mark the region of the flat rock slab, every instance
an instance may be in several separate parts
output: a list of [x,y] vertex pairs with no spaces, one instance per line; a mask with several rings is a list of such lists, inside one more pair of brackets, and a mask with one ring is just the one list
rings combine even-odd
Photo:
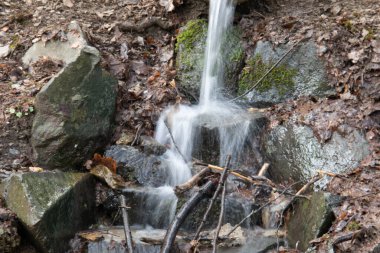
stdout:
[[53,253],[66,251],[68,246],[68,241],[79,231],[85,229],[95,221],[95,179],[91,174],[77,173],[49,172],[44,172],[40,173],[34,173],[16,174],[9,178],[2,186],[4,193],[4,197],[8,208],[15,212],[36,246],[43,252]]
[[[306,126],[305,126],[290,123],[273,128],[264,138],[264,154],[267,160],[271,164],[269,171],[272,177],[278,182],[285,180],[292,181],[307,181],[317,173],[317,169],[335,173],[343,173],[348,172],[358,166],[363,158],[369,154],[369,144],[359,130],[352,129],[343,135],[337,132],[334,132],[331,139],[325,143],[319,143],[318,139],[315,137],[312,129]],[[321,180],[318,185],[324,185],[326,181]]]
[[29,64],[44,56],[63,61],[66,65],[58,74],[47,83],[37,95],[35,106],[37,112],[33,122],[31,143],[33,148],[33,157],[36,163],[45,169],[60,169],[65,170],[71,167],[82,165],[85,160],[90,158],[96,150],[105,145],[111,133],[115,109],[117,80],[112,77],[100,67],[100,55],[97,49],[87,45],[82,32],[77,23],[71,22],[67,35],[68,41],[64,42],[54,41],[45,44],[39,42],[33,45],[24,56],[23,60],[25,64]]

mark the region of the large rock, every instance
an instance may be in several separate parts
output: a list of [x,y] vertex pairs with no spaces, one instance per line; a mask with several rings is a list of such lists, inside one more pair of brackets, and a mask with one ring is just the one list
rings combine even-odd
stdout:
[[[201,81],[204,63],[204,51],[206,46],[207,28],[207,23],[203,20],[191,20],[181,30],[177,37],[177,41],[176,48],[177,56],[176,60],[178,75],[177,75],[179,87],[187,94],[196,99],[199,97]],[[233,28],[227,33],[222,46],[222,52],[224,59],[222,68],[224,69],[224,80],[226,89],[225,91],[229,93],[235,93],[237,89],[237,84],[238,76],[242,66],[244,58],[244,53],[238,29]]]
[[[105,153],[106,156],[111,157],[117,162],[119,167],[118,172],[125,178],[130,181],[136,180],[142,185],[147,186],[158,187],[164,185],[167,179],[168,175],[168,166],[165,161],[162,157],[151,153],[152,145],[149,149],[144,145],[145,152],[141,151],[135,147],[124,145],[115,145],[108,148]],[[155,151],[160,150],[159,148]],[[161,150],[163,147],[161,146]]]
[[33,45],[23,58],[24,64],[29,64],[44,56],[63,61],[66,67],[47,83],[37,95],[35,105],[37,112],[33,124],[31,141],[35,160],[38,165],[48,169],[58,168],[63,169],[82,164],[87,159],[98,149],[104,146],[110,136],[115,107],[117,81],[107,73],[101,69],[99,51],[93,47],[88,46],[78,25],[73,21],[69,27],[66,42],[53,41],[45,44],[40,42]]
[[327,142],[323,144],[319,143],[310,127],[288,123],[287,124],[276,127],[265,135],[263,144],[264,154],[266,158],[271,165],[269,171],[272,177],[279,182],[286,180],[297,181],[301,180],[305,182],[317,173],[317,169],[335,173],[345,173],[358,166],[361,160],[369,154],[369,145],[364,137],[358,130],[350,129],[343,135],[337,132],[334,132],[331,139]]
[[[282,102],[288,99],[294,99],[300,96],[324,96],[332,93],[331,87],[329,89],[325,63],[317,56],[317,49],[314,42],[309,41],[295,48],[283,61],[280,65],[273,69],[260,85],[245,97],[250,103],[258,105],[267,105]],[[239,82],[239,93],[243,93],[256,83],[272,66],[279,59],[289,50],[292,45],[286,44],[277,46],[273,46],[270,42],[264,41],[259,41],[256,46],[253,56],[247,60],[247,64],[242,73]]]
[[335,217],[332,208],[339,203],[339,198],[329,195],[331,194],[320,192],[314,192],[312,195],[310,200],[304,199],[298,199],[296,204],[293,206],[294,210],[291,213],[286,225],[288,233],[287,234],[287,238],[291,247],[298,245],[298,249],[304,251],[309,247],[309,241],[321,236],[328,231]]
[[15,212],[21,222],[30,236],[35,245],[39,248],[40,252],[47,252],[51,253],[64,252],[68,249],[68,241],[79,231],[85,229],[95,221],[95,180],[92,175],[81,173],[46,172],[42,173],[27,173],[18,175],[14,175],[5,182],[3,186],[5,190],[4,197],[8,208]]

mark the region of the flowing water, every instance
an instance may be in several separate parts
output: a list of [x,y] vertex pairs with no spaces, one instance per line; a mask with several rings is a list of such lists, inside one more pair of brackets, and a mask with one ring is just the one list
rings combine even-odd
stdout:
[[[223,62],[222,44],[232,23],[235,8],[231,0],[211,0],[210,5],[208,31],[205,53],[205,61],[202,78],[199,105],[188,106],[176,104],[167,108],[162,114],[158,122],[155,137],[157,141],[170,147],[163,156],[164,162],[166,162],[170,170],[165,183],[162,187],[145,189],[141,193],[142,199],[138,202],[144,206],[137,209],[145,211],[141,215],[146,217],[137,218],[142,224],[142,232],[152,233],[158,229],[167,227],[170,221],[174,218],[177,200],[172,187],[187,181],[191,176],[191,162],[196,148],[202,143],[202,129],[206,128],[213,132],[216,136],[218,146],[210,148],[218,149],[219,161],[221,166],[228,155],[232,156],[232,164],[238,162],[246,144],[248,135],[252,133],[252,116],[247,113],[234,103],[228,102],[221,92],[224,86],[222,60]],[[90,253],[108,252],[103,251],[106,246],[103,242],[92,243]],[[226,202],[234,210],[238,210],[235,205],[241,205],[237,199],[233,197]],[[137,252],[159,252],[157,247],[153,249],[149,248],[141,249]],[[247,209],[245,214],[243,210],[238,214],[244,216],[251,211]],[[119,252],[116,248],[114,253]]]
[[170,176],[167,182],[169,185],[174,186],[182,183],[191,177],[191,170],[188,164],[191,161],[194,147],[200,142],[202,137],[200,129],[204,127],[217,130],[219,147],[214,147],[219,149],[220,164],[224,161],[227,155],[231,155],[234,159],[238,158],[240,152],[244,145],[251,126],[251,118],[242,110],[236,105],[227,101],[223,96],[221,91],[224,87],[223,72],[223,52],[221,52],[222,44],[232,23],[235,5],[229,0],[210,0],[210,7],[207,39],[205,53],[205,62],[203,71],[199,104],[194,106],[176,105],[169,107],[161,116],[158,122],[155,136],[156,140],[163,144],[170,144],[171,149],[166,152],[165,157],[170,169]]

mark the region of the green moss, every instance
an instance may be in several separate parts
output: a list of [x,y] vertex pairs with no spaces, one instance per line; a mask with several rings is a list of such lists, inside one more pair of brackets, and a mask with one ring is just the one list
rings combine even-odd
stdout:
[[[256,90],[260,92],[265,92],[272,88],[276,88],[281,96],[285,95],[287,91],[294,88],[294,81],[293,79],[297,73],[297,70],[288,67],[284,65],[279,65],[270,72],[261,82],[257,87]],[[249,60],[248,61],[246,66],[243,70],[239,82],[239,88],[238,93],[242,94],[253,86],[259,79],[263,77],[268,70],[273,66],[274,62],[264,63],[260,55],[257,55]]]
[[177,41],[175,49],[177,53],[178,51],[180,46],[183,46],[185,51],[187,51],[193,49],[194,45],[194,43],[198,41],[203,37],[205,36],[207,29],[207,25],[206,21],[201,19],[196,19],[198,20],[192,20],[188,22],[184,30],[179,33],[177,37]]
[[347,230],[351,231],[355,231],[360,229],[361,227],[360,223],[359,223],[356,221],[351,221],[347,226]]

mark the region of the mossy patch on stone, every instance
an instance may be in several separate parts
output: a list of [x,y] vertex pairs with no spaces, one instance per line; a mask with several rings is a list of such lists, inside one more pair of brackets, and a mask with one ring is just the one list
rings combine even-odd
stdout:
[[179,34],[178,33],[176,46],[175,49],[177,53],[179,49],[179,47],[183,45],[185,50],[189,50],[193,49],[195,43],[199,40],[205,37],[205,33],[207,30],[207,24],[205,20],[201,19],[198,19],[194,20],[190,20],[187,24],[185,28]]
[[[204,53],[206,45],[208,26],[206,21],[202,19],[190,20],[181,30],[177,36],[177,42],[175,47],[176,57],[176,65],[178,73],[177,78],[179,88],[186,94],[192,95],[188,98],[197,98],[199,95],[200,86],[204,63]],[[215,69],[222,69],[223,73],[224,87],[223,92],[236,94],[237,90],[238,77],[244,61],[244,51],[241,40],[241,31],[235,27],[231,27],[224,35],[221,39],[223,42],[221,46],[221,56],[223,60],[214,66]]]
[[[260,92],[264,92],[269,90],[273,88],[277,89],[280,95],[281,96],[285,95],[288,91],[294,89],[295,84],[293,78],[297,75],[297,70],[283,65],[279,65],[272,70],[261,82],[255,89]],[[242,94],[252,87],[257,81],[265,75],[268,70],[272,67],[274,63],[265,63],[260,55],[256,55],[248,60],[246,66],[243,70],[239,82],[239,88],[238,93]]]

